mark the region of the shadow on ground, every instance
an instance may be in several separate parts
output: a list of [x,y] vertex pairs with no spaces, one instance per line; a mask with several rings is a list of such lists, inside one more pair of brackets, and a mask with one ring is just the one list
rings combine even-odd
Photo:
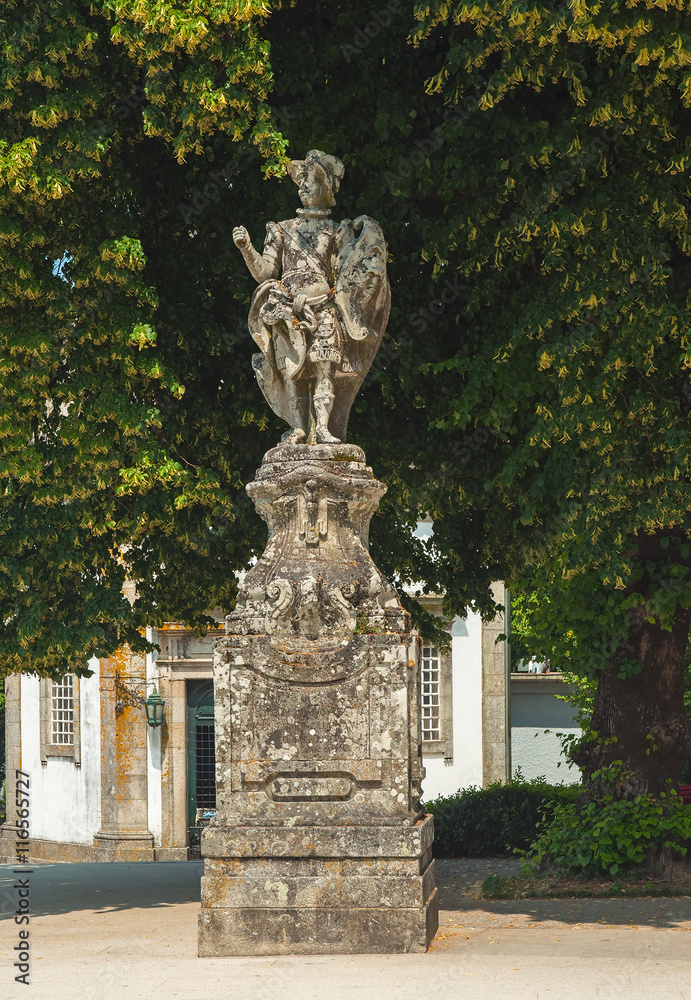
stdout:
[[691,897],[651,897],[635,898],[543,900],[539,899],[482,901],[470,898],[467,894],[468,888],[492,874],[505,876],[519,874],[521,869],[520,860],[498,859],[436,859],[437,884],[441,910],[455,912],[463,920],[466,913],[469,925],[481,915],[510,919],[520,918],[529,924],[597,924],[617,926],[641,926],[661,928],[677,928],[685,923],[691,931]]
[[[199,902],[203,863],[199,861],[173,862],[43,864],[24,867],[18,876],[11,865],[0,865],[0,918],[15,914],[18,897],[14,885],[16,879],[30,877],[30,913],[35,916],[90,910],[101,912],[169,907],[179,904]],[[517,874],[521,864],[513,859],[437,859],[436,866],[441,910],[454,912],[456,918],[469,926],[488,919],[527,924],[591,924],[677,928],[684,924],[691,931],[691,897],[626,899],[504,900],[480,901],[467,896],[468,887],[491,874]]]
[[67,913],[78,910],[106,911],[163,907],[200,900],[200,882],[203,872],[203,861],[62,863],[20,866],[23,874],[14,874],[20,870],[9,865],[0,865],[0,917],[14,915],[17,903],[17,892],[13,887],[16,879],[29,877],[30,881],[30,911],[32,916]]

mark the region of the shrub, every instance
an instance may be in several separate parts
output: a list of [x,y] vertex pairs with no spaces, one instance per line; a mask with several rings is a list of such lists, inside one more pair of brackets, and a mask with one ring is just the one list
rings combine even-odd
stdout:
[[[651,849],[662,846],[684,857],[691,837],[691,808],[684,805],[675,790],[655,796],[642,794],[630,799],[607,794],[586,805],[570,802],[557,805],[528,852],[525,868],[535,870],[552,867],[564,873],[574,873],[588,877],[613,876],[644,865],[649,861]],[[615,786],[619,773],[615,767],[592,776]]]
[[536,839],[543,808],[551,815],[552,803],[570,803],[575,801],[580,789],[579,785],[550,785],[543,779],[526,781],[519,778],[505,784],[497,782],[482,788],[474,786],[460,790],[451,796],[439,797],[424,804],[427,811],[433,813],[435,818],[435,836],[433,850],[435,857],[490,857],[514,854],[514,850],[525,850]]

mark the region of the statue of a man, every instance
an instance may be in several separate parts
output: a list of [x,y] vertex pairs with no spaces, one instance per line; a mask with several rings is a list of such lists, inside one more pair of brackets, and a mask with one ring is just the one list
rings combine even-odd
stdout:
[[379,224],[366,216],[336,224],[329,216],[345,169],[339,158],[311,149],[303,160],[292,161],[289,172],[298,189],[302,206],[294,219],[269,224],[262,254],[255,250],[244,226],[234,228],[233,237],[258,285],[249,312],[249,331],[262,352],[252,358],[259,386],[274,412],[291,426],[282,439],[290,443],[332,443],[345,441],[350,407],[380,345],[390,309],[390,292],[386,271],[387,248]]

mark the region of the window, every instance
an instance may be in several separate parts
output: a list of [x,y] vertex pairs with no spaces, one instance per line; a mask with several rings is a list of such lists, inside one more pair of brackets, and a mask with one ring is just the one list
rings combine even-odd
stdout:
[[421,670],[421,702],[422,736],[423,742],[439,741],[441,737],[440,718],[440,690],[441,680],[440,675],[441,667],[439,653],[435,647],[423,644]]
[[80,683],[78,677],[69,674],[58,680],[42,679],[40,683],[41,763],[46,764],[49,758],[62,757],[72,759],[76,766],[81,765],[80,703]]
[[212,810],[216,808],[215,757],[215,733],[214,724],[198,724],[195,731],[196,795],[196,805],[198,810]]
[[51,726],[51,741],[52,745],[69,746],[74,746],[74,706],[73,679],[72,675],[66,675],[61,681],[52,683]]
[[[450,765],[453,760],[453,744],[452,661],[451,652],[440,652],[437,647],[423,640],[421,649],[420,670],[420,705],[422,748],[423,755],[429,757],[442,757],[445,763]],[[441,615],[441,607],[430,601],[426,606],[434,613]]]

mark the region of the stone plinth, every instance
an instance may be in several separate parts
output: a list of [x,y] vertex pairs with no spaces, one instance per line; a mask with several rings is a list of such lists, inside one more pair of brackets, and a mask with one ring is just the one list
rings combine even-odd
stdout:
[[385,489],[365,466],[362,450],[350,445],[288,445],[270,450],[248,491],[270,527],[266,553],[247,575],[236,607],[214,652],[217,778],[217,819],[204,833],[202,851],[205,861],[200,919],[200,955],[285,954],[425,951],[437,928],[437,904],[431,855],[432,821],[420,807],[419,645],[396,595],[368,556],[368,523]]

